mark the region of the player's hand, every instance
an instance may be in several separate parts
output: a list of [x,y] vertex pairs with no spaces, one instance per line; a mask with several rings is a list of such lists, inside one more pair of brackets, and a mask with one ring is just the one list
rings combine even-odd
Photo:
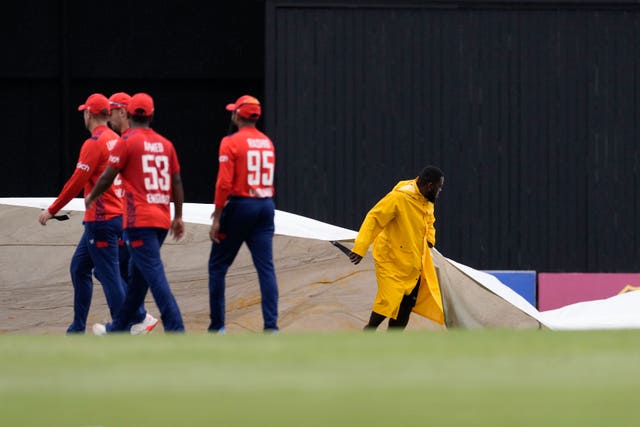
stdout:
[[41,225],[46,225],[46,222],[53,217],[49,211],[48,210],[47,208],[40,213],[38,220],[39,221]]
[[209,233],[210,239],[215,243],[220,243],[220,238],[219,234],[220,228],[220,222],[214,220],[211,226]]
[[90,195],[85,198],[85,207],[86,209],[90,209],[94,202],[94,199],[91,198]]
[[174,218],[171,224],[171,233],[176,241],[180,240],[184,235],[185,230],[184,225],[182,218]]
[[356,265],[359,264],[363,257],[351,251],[349,254],[349,258],[352,263]]

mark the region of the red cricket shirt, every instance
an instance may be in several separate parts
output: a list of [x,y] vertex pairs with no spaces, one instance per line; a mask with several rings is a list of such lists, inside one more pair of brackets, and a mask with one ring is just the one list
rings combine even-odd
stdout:
[[[116,146],[119,139],[118,135],[106,126],[97,126],[93,131],[91,137],[84,142],[81,148],[75,171],[66,183],[58,197],[47,209],[53,216],[70,201],[79,194],[80,190],[84,188],[84,195],[89,195],[99,178],[106,168],[111,150]],[[95,202],[92,207],[86,210],[84,216],[84,221],[104,221],[123,214],[123,207],[122,202],[116,194],[115,187],[111,185]]]
[[274,193],[273,183],[275,164],[275,153],[272,141],[263,133],[254,127],[244,127],[237,132],[222,139],[219,151],[219,166],[215,192],[214,205],[219,208],[223,208],[229,196],[260,198],[273,197]]
[[125,195],[125,203],[124,228],[143,227],[153,227],[169,229],[171,224],[170,204],[172,193],[172,175],[180,171],[179,161],[173,145],[170,141],[154,131],[150,128],[133,128],[123,135],[120,141],[114,149],[109,159],[109,164],[119,170],[123,180]]

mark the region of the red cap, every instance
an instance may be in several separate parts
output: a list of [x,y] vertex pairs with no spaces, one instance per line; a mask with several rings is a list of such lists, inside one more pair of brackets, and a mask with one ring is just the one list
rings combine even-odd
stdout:
[[90,113],[98,115],[108,115],[110,110],[109,105],[109,100],[102,94],[97,93],[89,96],[85,102],[85,103],[78,107],[78,111],[88,110]]
[[132,115],[145,116],[147,117],[153,115],[154,111],[154,104],[153,100],[151,96],[145,93],[138,93],[132,96],[127,107],[128,113]]
[[226,105],[226,110],[231,111],[235,111],[240,116],[244,118],[259,118],[261,114],[261,107],[259,101],[255,97],[248,95],[243,95],[234,103]]
[[117,109],[126,108],[130,102],[131,96],[126,93],[122,92],[112,94],[109,98],[110,109],[113,110]]

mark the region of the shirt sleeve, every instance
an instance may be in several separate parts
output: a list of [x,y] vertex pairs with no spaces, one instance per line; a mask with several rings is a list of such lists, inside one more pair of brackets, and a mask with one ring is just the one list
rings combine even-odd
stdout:
[[221,143],[219,151],[219,166],[214,199],[215,208],[223,208],[233,188],[233,181],[235,166],[235,156],[232,149],[229,138],[225,136]]
[[90,139],[82,146],[76,168],[73,174],[65,184],[57,199],[49,206],[48,210],[51,215],[54,215],[75,197],[80,193],[84,186],[91,176],[99,161],[99,151],[90,149]]
[[111,151],[109,155],[108,161],[108,165],[109,165],[119,170],[123,169],[126,162],[127,153],[126,150],[126,146],[124,138],[120,138],[114,147]]
[[387,224],[395,218],[397,205],[396,200],[397,194],[393,190],[377,203],[367,214],[360,228],[356,238],[354,247],[352,251],[361,256],[365,255],[369,247],[378,235],[384,229]]

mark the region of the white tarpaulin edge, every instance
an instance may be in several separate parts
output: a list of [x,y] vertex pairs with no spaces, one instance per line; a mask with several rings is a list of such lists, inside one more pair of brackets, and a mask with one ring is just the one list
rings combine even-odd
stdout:
[[[275,234],[322,240],[348,240],[355,239],[357,232],[298,215],[282,211],[276,209],[275,218]],[[211,225],[211,215],[214,209],[212,204],[183,203],[183,220],[188,223],[202,224]],[[44,209],[51,205],[56,198],[0,198],[0,204]],[[79,197],[70,201],[61,211],[85,211],[84,200]]]
[[[554,310],[540,312],[512,289],[502,283],[494,276],[448,259],[450,263],[479,284],[551,329],[562,330],[615,329],[640,328],[640,291],[630,292],[602,300],[584,302],[570,305]],[[321,240],[352,240],[357,236],[357,232],[301,216],[277,210],[275,216],[275,234]],[[211,224],[210,216],[213,210],[213,205],[206,204],[184,203],[183,208],[183,218],[186,223]],[[44,209],[53,202],[55,198],[0,198],[0,204]],[[64,207],[62,211],[84,211],[84,199],[76,198]]]
[[635,329],[640,328],[640,291],[629,292],[611,297],[606,299],[590,301],[573,304],[553,310],[540,312],[525,299],[500,281],[494,276],[448,259],[447,260],[453,265],[476,282],[537,320],[550,329],[559,330],[586,330],[609,329]]

